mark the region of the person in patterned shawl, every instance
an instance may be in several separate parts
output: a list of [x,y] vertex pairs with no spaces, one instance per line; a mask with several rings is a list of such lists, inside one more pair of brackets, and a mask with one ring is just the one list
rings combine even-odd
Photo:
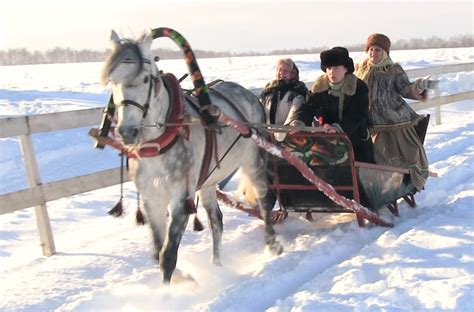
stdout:
[[[283,59],[279,59],[276,64],[276,68],[275,79],[266,84],[260,95],[260,99],[265,108],[266,120],[267,123],[279,125],[289,125],[296,118],[295,113],[301,105],[305,102],[306,96],[308,91],[304,83],[299,80],[299,70],[293,61],[288,58]],[[267,178],[270,185],[274,179],[274,170],[273,163],[277,158],[265,152],[267,163]],[[269,189],[266,198],[272,208],[276,201],[276,194],[274,190]],[[277,141],[281,141],[286,137],[286,132],[277,132],[273,134]],[[247,200],[253,196],[246,194]]]
[[408,168],[410,172],[410,180],[418,191],[422,190],[428,175],[428,162],[422,142],[415,128],[425,117],[417,114],[406,102],[404,98],[426,101],[428,89],[436,87],[438,81],[431,80],[427,77],[411,82],[406,73],[400,65],[393,62],[389,55],[391,43],[389,38],[383,34],[375,33],[368,37],[365,48],[367,55],[366,59],[356,67],[356,75],[369,85],[369,118],[374,146],[374,156],[376,163]]
[[275,79],[269,82],[262,91],[260,97],[261,102],[264,104],[266,113],[267,123],[281,125],[289,125],[295,118],[294,112],[304,103],[307,92],[307,89],[304,83],[299,80],[299,71],[294,62],[290,58],[278,59],[276,66],[276,75]]

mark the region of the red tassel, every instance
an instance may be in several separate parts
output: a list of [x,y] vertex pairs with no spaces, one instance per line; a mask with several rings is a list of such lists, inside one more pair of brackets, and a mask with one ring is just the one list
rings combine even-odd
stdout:
[[120,198],[120,199],[116,205],[107,213],[115,217],[119,217],[123,215],[123,209],[122,202],[122,198]]
[[141,209],[137,209],[136,214],[136,224],[138,225],[142,225],[146,224],[146,220],[145,217],[142,212]]
[[204,228],[202,224],[197,216],[198,215],[195,215],[194,220],[194,231],[202,231]]

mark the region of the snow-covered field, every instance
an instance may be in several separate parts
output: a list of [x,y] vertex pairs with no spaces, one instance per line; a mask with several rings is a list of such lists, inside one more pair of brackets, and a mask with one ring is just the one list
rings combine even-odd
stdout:
[[[430,124],[425,144],[431,168],[440,177],[428,180],[425,191],[417,195],[418,208],[412,209],[402,202],[398,219],[383,209],[380,213],[396,225],[390,229],[372,226],[361,229],[351,214],[319,214],[311,224],[302,216],[293,213],[284,224],[275,227],[279,238],[286,250],[277,258],[264,249],[262,222],[224,206],[224,234],[222,246],[222,268],[210,264],[211,240],[209,229],[194,233],[190,227],[183,237],[178,260],[178,269],[195,280],[166,286],[161,285],[159,272],[151,257],[151,237],[148,227],[136,227],[133,220],[136,197],[133,185],[125,186],[125,204],[131,212],[121,219],[113,219],[105,213],[118,201],[119,186],[112,187],[47,203],[58,253],[52,257],[42,258],[33,208],[0,215],[0,311],[311,311],[474,311],[474,117],[474,100],[442,106],[442,125]],[[98,82],[101,63],[0,67],[0,117],[36,114],[103,106],[108,96],[106,91]],[[113,150],[94,150],[86,128],[33,135],[42,181],[52,181],[118,166],[119,159]],[[201,59],[199,64],[207,82],[218,78],[235,81],[249,88],[262,88],[273,76],[277,56]],[[431,50],[391,51],[391,57],[406,69],[474,61],[474,48]],[[2,138],[0,142],[0,194],[26,188],[18,138]],[[467,72],[440,76],[441,95],[473,90],[474,72]],[[319,55],[291,55],[299,67],[302,80],[311,81],[319,74]],[[187,71],[183,60],[159,61],[160,68],[179,77]],[[227,187],[230,191],[239,183],[236,176]],[[361,60],[364,53],[351,53],[355,61]],[[205,221],[204,212],[199,209],[200,218]]]

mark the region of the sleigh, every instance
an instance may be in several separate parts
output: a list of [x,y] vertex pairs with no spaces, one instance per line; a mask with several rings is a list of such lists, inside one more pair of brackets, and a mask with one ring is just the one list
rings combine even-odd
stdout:
[[[190,214],[197,213],[193,195],[198,191],[211,228],[213,245],[212,263],[220,264],[220,246],[223,228],[223,216],[216,202],[215,185],[223,178],[240,168],[253,184],[252,188],[258,195],[259,209],[245,207],[242,202],[234,200],[216,188],[218,199],[263,219],[265,243],[271,253],[277,255],[283,253],[283,245],[276,239],[272,221],[283,221],[289,211],[306,211],[308,216],[317,211],[354,212],[360,225],[364,225],[365,220],[384,226],[394,226],[378,215],[377,210],[389,203],[396,214],[396,199],[413,194],[414,188],[406,178],[408,172],[355,162],[351,144],[345,135],[337,134],[305,133],[288,134],[284,142],[276,143],[268,139],[268,125],[264,124],[264,111],[257,97],[250,91],[235,83],[225,82],[210,86],[206,85],[189,43],[177,32],[170,28],[162,27],[144,33],[139,40],[121,39],[115,31],[111,32],[112,51],[102,72],[102,83],[110,82],[114,94],[122,94],[118,99],[111,97],[104,111],[100,128],[91,128],[89,134],[96,140],[96,147],[110,146],[119,150],[122,156],[122,182],[125,155],[128,159],[137,190],[142,194],[147,219],[153,232],[154,256],[159,263],[163,283],[169,284],[176,267],[178,248]],[[192,101],[184,101],[185,94],[174,75],[159,70],[151,49],[152,40],[160,37],[169,37],[182,49],[193,82],[197,105]],[[273,213],[264,193],[267,189],[265,168],[261,167],[262,161],[259,147],[277,158],[269,161],[274,173],[270,189],[275,190],[282,209]],[[109,213],[119,217],[122,213],[123,186],[120,200]],[[137,206],[137,221],[143,223],[141,211]],[[200,224],[195,214],[195,229]],[[219,170],[213,179],[209,178],[215,170]],[[215,169],[210,165],[215,161]]]
[[[312,212],[351,212],[356,214],[359,225],[364,226],[364,219],[383,226],[394,225],[380,217],[376,211],[387,206],[393,214],[398,215],[397,200],[403,197],[413,208],[415,204],[414,195],[416,189],[410,182],[408,169],[356,162],[351,144],[345,134],[331,134],[319,132],[310,127],[307,132],[292,133],[293,129],[286,129],[287,135],[284,141],[278,143],[268,139],[268,131],[261,131],[269,125],[254,124],[228,116],[211,102],[210,94],[213,84],[205,85],[191,49],[179,33],[167,28],[159,28],[152,31],[153,38],[170,37],[183,49],[184,55],[190,58],[188,64],[199,106],[196,110],[200,116],[199,124],[206,126],[206,135],[215,138],[214,126],[228,126],[239,132],[245,138],[250,138],[260,147],[272,155],[270,159],[271,182],[268,188],[275,192],[280,206],[280,211],[273,212],[273,222],[281,222],[291,212],[306,212],[308,219],[312,219]],[[108,137],[115,104],[111,99],[105,111],[100,129],[91,134],[97,141],[97,147],[109,145],[120,150],[129,157],[156,157],[167,150],[167,142],[172,144],[180,135],[187,139],[188,127],[192,120],[184,121],[179,82],[172,75],[160,73],[156,78],[151,74],[151,79],[162,79],[170,87],[172,100],[168,105],[172,108],[165,123],[158,127],[169,126],[170,130],[156,139],[143,143],[138,149],[129,147],[123,142]],[[217,189],[217,198],[224,203],[259,217],[267,212],[248,205]],[[145,105],[131,100],[122,101],[119,106],[134,105],[142,111],[145,119],[151,100],[150,94],[154,84],[150,84]],[[128,126],[118,132],[131,136],[130,142],[139,132]],[[425,117],[425,122],[420,123],[419,134],[423,141],[429,119]],[[235,106],[225,95],[214,90],[220,98]],[[205,181],[206,174],[200,174],[199,181]],[[153,154],[144,153],[151,147]],[[208,160],[202,164],[208,164],[211,157],[203,157]],[[190,206],[191,199],[187,198],[186,205]],[[198,190],[204,182],[198,182]],[[188,209],[190,213],[196,210]],[[266,223],[269,219],[263,218]]]
[[[408,169],[355,161],[351,143],[345,134],[331,134],[320,132],[300,132],[287,135],[283,142],[278,143],[280,147],[299,159],[317,176],[330,186],[340,195],[355,202],[377,214],[379,210],[386,207],[393,215],[398,216],[398,201],[403,200],[412,208],[416,207],[415,197],[416,189],[411,181]],[[274,211],[273,219],[275,223],[280,223],[286,218],[289,212],[305,213],[308,220],[313,221],[312,213],[356,213],[359,225],[363,226],[365,217],[359,215],[358,212],[336,202],[332,196],[324,193],[315,184],[311,182],[296,168],[285,159],[280,157],[270,156],[268,169],[270,182],[269,187],[276,195],[279,211]],[[423,143],[429,120],[429,114],[419,124],[416,130]],[[257,209],[231,202],[227,203],[252,215],[258,216]],[[376,218],[373,222],[380,225],[387,225]],[[431,172],[430,176],[437,176]]]

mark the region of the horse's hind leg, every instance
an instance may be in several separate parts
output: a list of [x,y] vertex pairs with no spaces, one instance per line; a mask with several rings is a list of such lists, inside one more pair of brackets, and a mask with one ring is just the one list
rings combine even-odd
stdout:
[[246,175],[253,184],[260,213],[265,224],[265,241],[270,250],[274,254],[281,254],[283,250],[282,245],[277,241],[271,218],[271,212],[274,202],[270,202],[267,192],[269,191],[267,183],[265,162],[258,149],[252,149],[253,155],[248,163],[242,166],[242,173]]
[[170,203],[170,220],[163,246],[159,255],[160,265],[160,269],[162,273],[163,283],[169,284],[173,273],[176,267],[179,245],[189,219],[189,214],[186,209],[185,198],[180,196],[180,199],[173,199]]
[[213,185],[201,190],[200,193],[201,202],[207,213],[208,219],[212,233],[213,243],[213,248],[212,263],[217,265],[221,265],[220,256],[220,247],[222,238],[223,226],[223,218],[222,213],[218,205],[217,200],[216,191],[216,187],[217,186]]

